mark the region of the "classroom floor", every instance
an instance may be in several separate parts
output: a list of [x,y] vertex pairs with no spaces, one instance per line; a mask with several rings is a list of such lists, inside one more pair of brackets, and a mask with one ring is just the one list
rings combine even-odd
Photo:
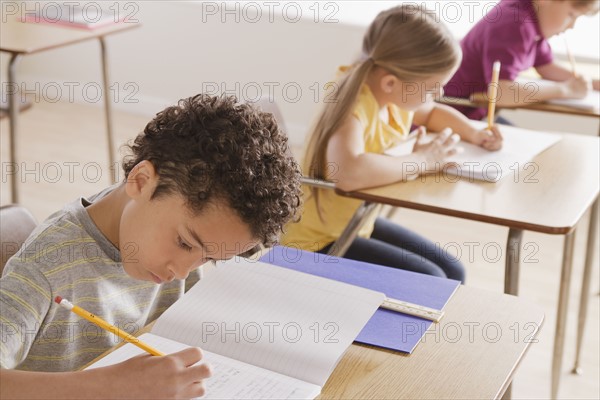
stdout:
[[[21,203],[31,210],[39,222],[77,196],[95,193],[109,184],[109,176],[103,113],[101,107],[69,103],[42,103],[21,114],[20,125],[21,132],[18,141],[22,183],[20,187]],[[523,256],[529,256],[529,262],[523,264],[520,291],[522,296],[542,306],[546,313],[546,320],[536,343],[531,348],[517,371],[513,386],[513,399],[535,399],[550,398],[550,373],[563,237],[525,232]],[[407,210],[400,210],[393,219],[418,232],[444,247],[461,251],[461,259],[467,268],[467,284],[501,293],[503,284],[504,257],[481,251],[486,244],[505,246],[507,229],[491,225]],[[583,376],[570,374],[574,355],[578,304],[588,219],[587,214],[581,222],[577,239],[562,378],[559,394],[560,399],[600,399],[600,301],[598,282],[598,243],[596,247],[595,264],[582,359]],[[119,146],[139,133],[147,123],[148,117],[115,112],[114,119],[116,142]],[[0,185],[0,204],[8,204],[10,197],[10,182],[6,170],[8,150],[8,118],[0,119],[0,138],[2,174]],[[468,248],[475,248],[471,255]]]

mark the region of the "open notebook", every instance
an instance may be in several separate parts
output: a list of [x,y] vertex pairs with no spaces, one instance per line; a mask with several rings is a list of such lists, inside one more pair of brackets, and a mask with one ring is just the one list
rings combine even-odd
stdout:
[[[212,270],[157,320],[150,334],[140,336],[141,340],[166,353],[174,352],[189,346],[202,347],[206,360],[213,368],[213,376],[206,381],[207,393],[203,399],[303,399],[316,397],[345,351],[375,312],[386,296],[382,293],[259,262],[236,257]],[[93,364],[90,368],[105,366],[123,361],[144,351],[133,345],[127,344]]]
[[[479,180],[491,182],[497,182],[505,176],[527,167],[527,163],[540,153],[561,140],[561,135],[554,133],[549,133],[529,130],[508,126],[501,126],[501,132],[504,138],[503,147],[498,151],[488,151],[478,146],[465,142],[460,142],[458,146],[461,152],[447,159],[448,165],[443,168],[443,174],[462,177],[472,180]],[[412,150],[416,139],[414,138],[386,151],[386,155],[397,156],[409,154]],[[486,123],[479,121],[471,121],[472,125],[482,130],[486,127]]]
[[[585,98],[581,99],[557,99],[547,100],[546,103],[559,105],[576,109],[599,112],[600,110],[600,92],[595,90],[590,90]],[[527,85],[535,85],[542,88],[545,85],[554,84],[554,82],[540,79],[532,78],[527,79],[519,77],[516,82]]]
[[600,111],[600,91],[593,90],[588,93],[586,97],[582,99],[555,99],[547,101],[548,103],[553,104],[579,109],[598,112]]

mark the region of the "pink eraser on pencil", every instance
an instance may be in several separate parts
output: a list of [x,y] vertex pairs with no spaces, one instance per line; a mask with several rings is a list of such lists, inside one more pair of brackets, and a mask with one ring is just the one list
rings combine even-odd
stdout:
[[62,297],[60,296],[56,296],[55,298],[55,302],[59,304],[60,304],[61,300],[62,302]]

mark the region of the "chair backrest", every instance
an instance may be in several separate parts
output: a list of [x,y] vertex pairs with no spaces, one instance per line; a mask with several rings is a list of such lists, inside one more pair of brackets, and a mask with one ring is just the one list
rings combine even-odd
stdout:
[[24,207],[17,205],[0,206],[0,276],[7,261],[11,257],[17,252],[36,226],[37,222],[31,213]]

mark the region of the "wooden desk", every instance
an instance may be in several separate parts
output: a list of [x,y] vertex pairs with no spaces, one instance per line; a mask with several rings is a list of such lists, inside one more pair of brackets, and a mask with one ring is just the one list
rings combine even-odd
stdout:
[[[8,68],[7,87],[8,102],[10,147],[9,152],[9,161],[15,168],[19,169],[17,144],[18,134],[18,106],[20,102],[17,97],[19,93],[13,89],[17,81],[16,69],[21,58],[26,55],[45,51],[92,39],[96,39],[100,42],[103,77],[103,87],[108,148],[109,152],[109,168],[114,165],[112,119],[110,96],[106,95],[109,91],[109,79],[106,49],[104,37],[111,34],[135,28],[139,24],[129,23],[119,23],[92,30],[88,30],[47,23],[22,23],[13,16],[7,16],[5,22],[0,23],[0,51],[10,53],[11,55]],[[18,203],[18,174],[14,172],[11,176],[11,199],[13,203]]]
[[[557,396],[563,352],[567,305],[570,285],[575,228],[584,213],[592,206],[592,212],[586,258],[586,269],[591,270],[593,251],[596,235],[600,173],[598,168],[599,152],[599,138],[566,133],[561,141],[535,158],[529,169],[520,170],[518,178],[507,176],[497,183],[471,182],[450,177],[445,181],[441,175],[425,176],[414,181],[354,192],[345,192],[335,189],[338,194],[366,201],[356,213],[352,223],[359,226],[363,219],[357,216],[368,214],[369,208],[378,203],[435,213],[509,227],[506,256],[505,293],[518,294],[519,256],[523,231],[527,230],[550,234],[565,234],[565,239],[557,315],[556,332],[552,370],[552,399]],[[526,176],[534,171],[537,165],[537,170],[533,176]]]
[[[574,364],[572,372],[577,374],[581,373],[579,366],[582,346],[587,314],[587,310],[590,288],[590,281],[593,267],[591,258],[593,255],[593,243],[589,239],[586,261],[582,279],[578,321],[578,329],[576,341],[576,348]],[[600,118],[600,110],[589,110],[543,102],[533,102],[531,103],[511,108],[503,107],[507,109],[520,109],[547,112],[578,116],[589,117],[597,119]],[[452,97],[442,97],[439,102],[449,105],[457,105],[476,108],[480,107],[487,108],[488,103],[473,102],[468,99]],[[592,209],[590,229],[596,229],[598,216],[598,208],[596,204]],[[534,80],[539,78],[532,75],[527,75]],[[588,68],[597,64],[598,63],[587,64]],[[598,136],[600,137],[600,126],[599,124]]]
[[[497,110],[506,109],[519,109],[540,111],[565,114],[597,118],[600,118],[600,110],[584,109],[554,104],[546,102],[533,102],[528,104],[514,107],[503,107],[497,106]],[[451,97],[443,97],[438,102],[449,105],[463,106],[475,108],[487,108],[488,103],[476,103],[472,102],[468,99]]]
[[[470,287],[460,286],[445,308],[446,314],[440,324],[432,326],[411,356],[362,345],[352,345],[338,365],[319,398],[324,399],[487,399],[500,399],[513,379],[517,367],[531,343],[535,341],[532,335],[527,341],[523,336],[533,334],[536,327],[540,327],[544,318],[543,313],[538,307],[514,296],[502,295]],[[511,324],[519,325],[520,334],[514,337],[510,329]],[[469,325],[474,327],[469,337]],[[501,335],[496,340],[496,333],[501,331]]]
[[[319,399],[500,399],[514,376],[516,369],[539,331],[544,319],[543,311],[537,306],[515,297],[469,287],[460,286],[446,306],[444,317],[440,323],[432,325],[422,341],[411,355],[353,343],[344,355],[324,387]],[[151,327],[146,327],[141,333],[149,331]]]

